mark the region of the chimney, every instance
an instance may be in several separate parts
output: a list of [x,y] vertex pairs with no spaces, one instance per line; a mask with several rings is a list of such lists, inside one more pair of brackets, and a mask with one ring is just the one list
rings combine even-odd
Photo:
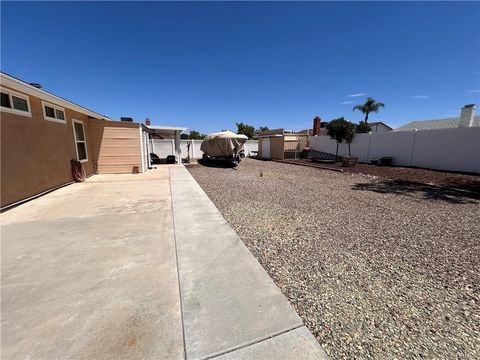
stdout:
[[475,111],[475,104],[467,104],[469,105],[465,105],[461,110],[461,113],[458,125],[458,127],[471,127],[473,124],[474,115]]
[[146,126],[150,126],[151,124],[150,119],[148,118],[145,119],[145,124]]
[[321,122],[321,118],[318,116],[316,116],[313,120],[313,130],[312,135],[315,136],[320,135]]

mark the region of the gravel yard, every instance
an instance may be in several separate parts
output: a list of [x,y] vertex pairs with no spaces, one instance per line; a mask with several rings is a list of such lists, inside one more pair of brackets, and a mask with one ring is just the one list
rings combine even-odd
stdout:
[[359,174],[341,173],[282,163],[245,159],[236,169],[189,164],[188,169],[284,293],[332,359],[373,358],[416,358],[467,359],[480,358],[480,277],[478,269],[480,262],[480,197],[475,194],[414,183],[398,182]]
[[441,186],[478,192],[480,193],[480,176],[476,175],[456,173],[434,170],[416,168],[381,166],[359,163],[352,167],[342,167],[341,163],[329,164],[320,163],[309,160],[302,160],[287,160],[293,163],[304,164],[311,166],[319,166],[337,169],[345,172],[366,174],[394,180],[433,184]]

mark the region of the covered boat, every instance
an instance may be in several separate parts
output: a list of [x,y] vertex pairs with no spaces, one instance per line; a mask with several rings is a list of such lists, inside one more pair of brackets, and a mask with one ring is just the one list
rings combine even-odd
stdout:
[[242,134],[236,134],[230,131],[224,131],[207,135],[201,144],[200,148],[203,153],[203,160],[214,159],[229,160],[233,162],[234,165],[240,161],[240,152],[242,149],[245,142],[247,141],[248,137]]

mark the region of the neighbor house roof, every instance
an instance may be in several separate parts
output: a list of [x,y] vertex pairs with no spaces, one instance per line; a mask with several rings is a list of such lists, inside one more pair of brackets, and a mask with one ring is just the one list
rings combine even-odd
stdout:
[[[449,128],[457,128],[459,123],[460,118],[449,118],[432,120],[414,121],[401,126],[393,131],[409,131],[417,129],[418,130],[429,130]],[[473,120],[472,126],[480,126],[480,116],[475,116]]]
[[0,72],[1,85],[5,86],[29,95],[34,96],[39,98],[76,111],[85,114],[94,118],[98,118],[104,120],[111,120],[105,115],[103,115],[86,108],[70,101],[39,88],[35,87],[28,83],[3,72]]
[[388,125],[382,122],[383,121],[378,121],[376,122],[368,122],[368,123],[371,127],[374,126],[382,124],[386,127],[390,129],[391,130],[393,130],[393,128],[392,128]]

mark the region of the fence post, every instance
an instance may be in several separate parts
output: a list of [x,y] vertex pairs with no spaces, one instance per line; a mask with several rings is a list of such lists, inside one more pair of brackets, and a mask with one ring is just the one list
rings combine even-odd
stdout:
[[413,136],[412,143],[409,155],[408,164],[409,168],[411,166],[414,150],[416,138],[417,129],[414,129],[413,132]]
[[370,163],[369,158],[370,160],[370,152],[371,138],[372,134],[370,131],[369,136],[367,148],[367,152],[366,163],[368,164]]
[[192,155],[192,159],[195,158],[194,154],[195,142],[194,144],[195,140],[193,138],[191,141],[191,147],[192,151],[191,149]]

